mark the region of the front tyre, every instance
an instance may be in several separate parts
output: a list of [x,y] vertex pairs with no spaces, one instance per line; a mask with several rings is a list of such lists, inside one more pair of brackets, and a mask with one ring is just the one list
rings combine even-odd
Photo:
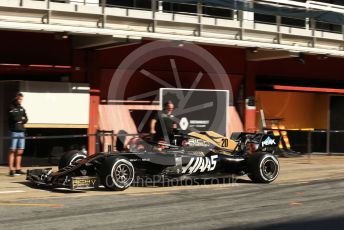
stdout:
[[102,164],[99,169],[99,175],[101,182],[107,189],[117,191],[122,191],[128,188],[132,183],[134,179],[135,170],[131,162],[126,159],[127,158],[121,157],[107,157]]
[[270,183],[272,182],[278,177],[280,169],[280,165],[278,159],[273,155],[269,153],[254,153],[248,160],[248,176],[253,182],[258,183]]
[[59,170],[65,167],[73,164],[76,163],[81,160],[86,158],[87,156],[87,155],[77,150],[73,150],[64,154],[61,158],[59,162],[58,168]]

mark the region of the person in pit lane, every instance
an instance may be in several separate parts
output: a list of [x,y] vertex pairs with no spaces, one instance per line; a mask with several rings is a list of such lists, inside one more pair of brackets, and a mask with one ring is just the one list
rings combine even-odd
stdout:
[[25,147],[25,129],[24,125],[28,122],[28,118],[25,110],[22,106],[22,102],[24,97],[22,93],[18,93],[14,99],[9,107],[8,114],[9,119],[9,123],[10,137],[12,137],[9,150],[8,156],[9,172],[9,176],[13,177],[14,176],[18,175],[27,174],[21,170],[21,165],[22,157]]
[[155,142],[164,141],[169,144],[171,139],[173,139],[174,132],[177,128],[177,124],[174,115],[173,117],[174,105],[172,101],[167,101],[164,105],[164,107],[162,111],[158,111],[154,116],[150,123],[150,134],[152,135]]

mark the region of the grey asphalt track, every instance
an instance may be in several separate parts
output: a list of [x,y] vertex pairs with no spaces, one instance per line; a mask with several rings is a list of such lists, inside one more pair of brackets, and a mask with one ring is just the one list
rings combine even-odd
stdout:
[[[140,229],[245,229],[252,230],[279,229],[288,230],[303,229],[318,230],[322,229],[335,230],[344,230],[344,185],[342,165],[343,161],[332,160],[332,171],[322,164],[322,160],[316,160],[311,164],[307,164],[306,159],[300,160],[289,160],[281,163],[285,168],[279,180],[271,184],[253,184],[245,177],[234,183],[207,185],[161,187],[131,188],[125,192],[93,191],[84,192],[50,191],[29,188],[26,183],[8,183],[8,189],[17,190],[18,194],[2,194],[7,192],[0,189],[0,230],[25,229]],[[305,174],[300,173],[300,168],[305,169]],[[23,189],[26,193],[20,193],[18,189]],[[328,175],[328,170],[333,176]]]

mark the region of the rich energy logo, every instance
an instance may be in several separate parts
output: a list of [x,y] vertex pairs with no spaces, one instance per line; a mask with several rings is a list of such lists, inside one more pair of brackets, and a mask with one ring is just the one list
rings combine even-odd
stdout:
[[182,173],[186,173],[187,172],[191,174],[194,173],[198,172],[196,171],[202,172],[207,171],[209,172],[214,170],[216,166],[217,162],[216,159],[219,157],[216,155],[214,155],[210,157],[199,157],[191,158],[189,162],[183,169]]
[[262,142],[262,147],[274,145],[276,145],[276,144],[275,140],[270,137],[267,138],[267,139]]
[[75,177],[77,178],[73,178],[72,183],[72,188],[75,189],[80,188],[78,189],[85,188],[91,188],[95,187],[97,181],[96,178],[79,178]]
[[187,143],[188,146],[191,147],[208,147],[211,145],[208,142],[201,139],[189,139]]

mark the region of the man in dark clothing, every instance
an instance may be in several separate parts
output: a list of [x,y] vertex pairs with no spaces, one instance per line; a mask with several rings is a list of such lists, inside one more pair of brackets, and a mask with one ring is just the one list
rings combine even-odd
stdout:
[[10,136],[12,137],[10,146],[8,159],[9,165],[9,171],[10,169],[9,175],[12,176],[26,174],[21,169],[21,165],[22,157],[25,147],[25,139],[23,139],[25,136],[25,129],[24,125],[26,124],[28,120],[25,109],[21,106],[23,99],[23,93],[18,93],[14,99],[9,107],[8,115],[9,119],[9,124]]
[[174,109],[174,104],[170,101],[168,101],[168,102],[164,104],[164,108],[163,111],[161,111],[157,112],[151,121],[150,126],[150,132],[153,136],[154,134],[154,139],[157,141],[164,140],[168,142],[172,138],[173,134],[173,130],[177,128],[177,123],[176,125],[175,119],[172,113]]

